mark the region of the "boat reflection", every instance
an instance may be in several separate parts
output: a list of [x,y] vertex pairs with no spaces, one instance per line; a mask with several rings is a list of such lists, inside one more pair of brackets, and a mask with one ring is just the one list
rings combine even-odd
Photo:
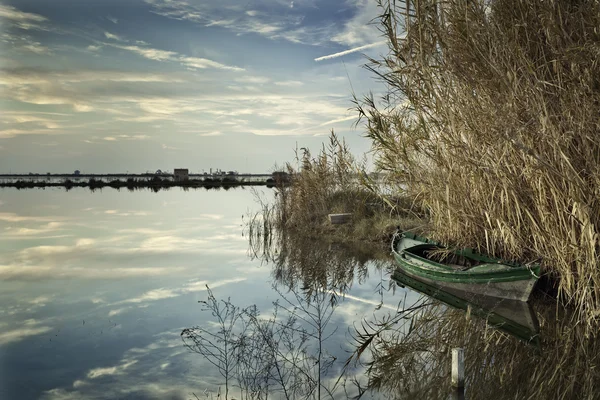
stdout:
[[473,315],[487,321],[489,326],[509,334],[528,344],[538,347],[540,346],[539,329],[539,324],[531,305],[527,302],[480,295],[446,287],[440,288],[430,285],[408,276],[397,269],[391,277],[401,286],[407,286],[414,290],[433,298],[451,307],[464,310]]

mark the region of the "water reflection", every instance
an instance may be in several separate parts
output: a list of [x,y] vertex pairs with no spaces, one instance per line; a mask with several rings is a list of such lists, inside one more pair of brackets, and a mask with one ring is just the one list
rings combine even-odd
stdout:
[[469,314],[481,318],[494,328],[509,334],[531,345],[539,347],[539,324],[530,303],[520,301],[480,295],[457,290],[451,287],[438,288],[410,277],[398,270],[393,273],[392,277],[398,284],[408,286],[415,290],[454,308],[464,310]]
[[[323,390],[334,386],[348,351],[347,329],[382,304],[380,311],[395,310],[395,300],[384,291],[376,291],[386,274],[367,255],[341,250],[328,261],[325,255],[334,251],[335,246],[316,247],[308,244],[284,259],[307,259],[302,269],[299,262],[247,257],[248,241],[243,236],[242,216],[254,203],[254,195],[248,191],[163,191],[159,193],[122,191],[50,190],[31,192],[3,189],[0,195],[0,399],[175,399],[187,399],[207,393],[216,397],[223,380],[218,371],[210,362],[185,348],[180,335],[183,329],[196,326],[207,328],[214,326],[211,315],[202,312],[198,302],[207,298],[206,285],[210,286],[215,296],[243,307],[254,305],[267,320],[275,308],[273,301],[284,301],[273,285],[288,299],[293,298],[287,284],[317,289],[330,307],[334,298],[335,308],[327,329],[326,353],[337,361],[327,371],[323,369]],[[274,279],[273,271],[285,271],[286,279]],[[317,260],[310,254],[312,250],[323,257]],[[332,272],[324,275],[318,273],[323,267]],[[239,399],[239,390],[230,396]],[[313,352],[315,348],[310,345],[305,350]],[[336,396],[346,398],[342,390]],[[315,282],[329,282],[325,286]]]
[[[600,373],[597,368],[600,350],[595,337],[586,337],[584,327],[577,324],[575,317],[551,300],[538,299],[531,306],[522,304],[521,313],[515,313],[514,309],[488,307],[482,304],[470,306],[456,296],[431,292],[432,297],[424,296],[412,306],[409,312],[371,320],[355,333],[358,348],[353,360],[367,368],[368,383],[366,387],[384,394],[389,398],[448,399],[462,395],[450,388],[451,348],[464,348],[466,385],[464,396],[469,399],[552,399],[598,399],[596,387],[600,380]],[[538,337],[536,318],[539,322],[540,333]]]
[[[305,392],[295,391],[296,399],[308,394],[318,398],[316,388],[337,388],[333,397],[342,398],[358,395],[387,398],[446,399],[450,393],[450,348],[463,346],[466,356],[467,398],[519,399],[524,398],[597,398],[600,348],[569,313],[546,300],[533,303],[533,311],[539,322],[539,350],[477,318],[477,312],[456,309],[407,287],[388,291],[392,264],[387,251],[373,252],[373,247],[330,243],[270,233],[252,241],[248,258],[248,237],[242,237],[242,216],[255,201],[252,192],[238,191],[98,192],[74,189],[68,193],[58,189],[36,192],[0,191],[0,399],[188,399],[206,392],[215,396],[224,381],[212,363],[183,347],[180,333],[187,327],[213,328],[212,315],[201,312],[198,302],[207,299],[207,283],[217,299],[227,299],[244,309],[256,304],[260,323],[273,323],[274,302],[293,301],[295,305],[319,295],[326,307],[334,310],[326,330],[323,362],[334,360],[328,370],[322,370],[323,386],[315,384],[315,366]],[[314,357],[316,347],[306,341],[303,349]],[[352,350],[360,362],[345,364]],[[245,353],[244,360],[259,363],[261,359]],[[238,387],[230,397],[240,398]],[[302,329],[309,326],[298,320]]]
[[275,282],[289,288],[300,286],[308,289],[321,288],[341,294],[347,293],[352,287],[353,283],[363,284],[372,272],[379,276],[381,285],[377,286],[378,293],[382,293],[384,280],[388,279],[384,273],[390,265],[392,260],[386,248],[372,243],[363,244],[354,242],[350,243],[330,242],[309,237],[295,235],[289,232],[274,232],[268,229],[260,229],[250,230],[249,239],[249,253],[251,257],[272,266],[272,274]]
[[[537,295],[530,304],[436,289],[395,273],[394,278],[405,287],[396,287],[396,297],[390,297],[384,284],[395,268],[384,256],[378,258],[367,250],[354,252],[354,247],[336,244],[332,245],[291,236],[266,237],[253,247],[252,253],[273,262],[273,275],[279,284],[289,287],[317,288],[344,292],[368,275],[380,275],[377,289],[385,293],[387,302],[379,302],[380,310],[371,317],[355,319],[353,335],[342,338],[354,351],[350,360],[339,372],[343,379],[356,379],[352,394],[360,397],[375,396],[398,399],[440,399],[457,398],[480,399],[549,399],[598,398],[596,387],[600,382],[600,350],[595,336],[586,336],[586,329],[579,324],[572,313],[552,299]],[[456,347],[464,348],[466,361],[466,390],[462,393],[452,390],[450,385],[451,349]],[[366,261],[374,256],[378,261]]]

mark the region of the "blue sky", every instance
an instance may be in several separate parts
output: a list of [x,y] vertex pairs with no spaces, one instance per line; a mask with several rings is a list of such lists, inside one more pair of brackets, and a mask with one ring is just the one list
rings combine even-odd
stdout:
[[81,0],[21,0],[0,2],[0,172],[69,172],[77,168],[85,172],[129,172],[187,167],[194,172],[216,168],[263,172],[294,158],[294,147],[308,147],[317,151],[331,129],[345,137],[354,153],[361,154],[369,150],[369,142],[362,137],[361,128],[351,129],[356,115],[350,108],[352,88],[359,96],[379,89],[376,81],[363,67],[365,54],[376,57],[387,49],[376,26],[370,23],[379,13],[374,1],[260,0],[250,1],[228,0]]

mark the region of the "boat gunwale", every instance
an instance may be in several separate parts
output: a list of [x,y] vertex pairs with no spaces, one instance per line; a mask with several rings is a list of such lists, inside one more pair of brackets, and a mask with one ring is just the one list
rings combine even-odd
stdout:
[[415,265],[409,262],[397,253],[395,256],[396,260],[402,269],[407,270],[415,274],[437,280],[446,282],[465,283],[474,283],[483,284],[505,282],[512,282],[531,279],[538,276],[535,271],[527,267],[503,271],[487,272],[482,272],[452,271],[439,271],[426,268]]

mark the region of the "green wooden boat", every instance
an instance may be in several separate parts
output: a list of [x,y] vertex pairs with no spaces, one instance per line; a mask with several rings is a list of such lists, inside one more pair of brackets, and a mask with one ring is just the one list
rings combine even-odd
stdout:
[[537,318],[529,303],[520,301],[481,295],[448,288],[442,289],[410,277],[400,270],[396,270],[392,275],[392,279],[402,287],[408,286],[413,290],[438,300],[451,307],[467,311],[471,314],[486,321],[489,326],[509,334],[526,343],[540,348],[539,324]]
[[475,253],[469,249],[449,252],[439,243],[408,232],[395,235],[392,244],[392,252],[401,270],[407,275],[437,287],[448,288],[489,296],[523,301],[527,301],[536,282],[540,275],[540,266],[536,264],[525,265],[513,263]]

